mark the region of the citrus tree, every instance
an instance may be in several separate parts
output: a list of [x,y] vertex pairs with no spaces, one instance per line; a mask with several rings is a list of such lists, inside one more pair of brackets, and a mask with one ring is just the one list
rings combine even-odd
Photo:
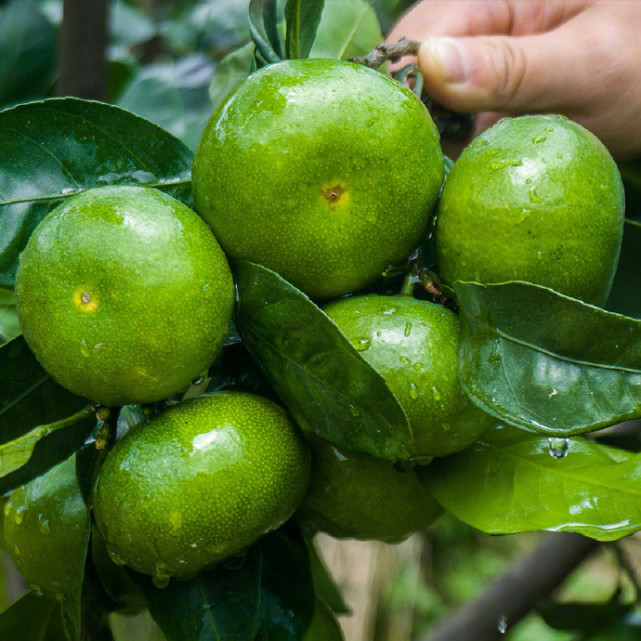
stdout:
[[[0,83],[4,103],[17,103],[0,112],[0,494],[4,496],[3,543],[32,590],[0,614],[0,639],[110,639],[109,614],[148,611],[169,641],[341,639],[332,609],[344,607],[329,575],[318,560],[311,538],[318,530],[335,536],[396,541],[430,525],[444,510],[472,528],[494,535],[546,530],[613,541],[640,530],[639,454],[614,432],[600,430],[641,416],[638,167],[622,166],[629,202],[624,222],[622,177],[606,150],[588,131],[557,116],[506,120],[468,146],[453,168],[438,146],[438,131],[421,100],[421,78],[404,68],[394,81],[366,67],[398,53],[343,62],[368,51],[383,40],[374,12],[364,3],[255,0],[208,80],[210,101],[170,121],[175,134],[123,107],[73,97],[22,102],[46,90],[52,69],[37,64],[29,86]],[[548,607],[550,625],[575,631],[582,639],[635,638],[634,604],[616,597],[589,620],[577,606]],[[213,71],[211,60],[182,60],[180,69],[128,69],[122,50],[112,55],[129,82],[116,101],[136,112],[150,86],[165,91],[194,68]],[[198,19],[189,15],[169,39],[177,47],[197,31]],[[26,13],[36,25],[46,18],[31,7],[12,2],[2,11]],[[34,46],[42,63],[51,49],[46,29]],[[478,211],[487,212],[491,225],[478,223]]]

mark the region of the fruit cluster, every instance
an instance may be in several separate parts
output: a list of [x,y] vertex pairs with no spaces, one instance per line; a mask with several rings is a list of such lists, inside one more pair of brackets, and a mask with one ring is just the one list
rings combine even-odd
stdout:
[[[192,175],[195,212],[163,192],[143,187],[100,187],[72,197],[44,218],[22,254],[16,283],[19,316],[25,339],[44,368],[64,387],[105,407],[173,401],[161,412],[119,436],[101,468],[93,495],[94,557],[152,575],[157,586],[194,574],[243,551],[261,536],[295,517],[306,532],[396,542],[429,525],[442,510],[421,480],[420,467],[470,446],[496,420],[467,397],[457,373],[459,317],[450,307],[407,295],[379,295],[372,289],[388,266],[405,260],[433,229],[442,283],[528,281],[600,306],[612,285],[623,232],[623,190],[616,166],[600,142],[579,125],[555,115],[504,119],[467,146],[446,180],[438,133],[427,110],[411,91],[381,74],[356,64],[325,60],[294,60],[267,66],[249,77],[213,115],[197,151]],[[242,258],[272,269],[311,298],[391,390],[408,419],[411,437],[405,460],[384,460],[326,441],[295,423],[281,404],[255,394],[231,390],[206,392],[207,372],[221,352],[233,320],[234,290],[231,263]],[[62,592],[69,572],[38,559],[65,560],[69,536],[87,536],[92,525],[73,512],[81,500],[72,458],[13,494],[6,508],[4,535],[18,568],[36,588],[53,595]],[[174,402],[194,381],[202,395]],[[73,523],[69,535],[48,536],[65,522]]]

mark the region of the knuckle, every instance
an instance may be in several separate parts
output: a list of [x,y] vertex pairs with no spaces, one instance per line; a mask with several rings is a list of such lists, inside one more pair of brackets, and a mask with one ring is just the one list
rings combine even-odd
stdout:
[[529,69],[526,56],[522,48],[517,44],[513,38],[506,38],[493,42],[490,55],[492,68],[496,84],[494,88],[496,107],[501,110],[510,110],[516,104],[521,102],[520,98],[523,88],[527,83]]

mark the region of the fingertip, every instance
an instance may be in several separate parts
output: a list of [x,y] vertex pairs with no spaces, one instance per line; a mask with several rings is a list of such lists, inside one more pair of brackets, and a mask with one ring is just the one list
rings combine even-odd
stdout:
[[421,44],[418,56],[419,65],[425,77],[434,83],[441,85],[459,85],[469,82],[471,71],[471,67],[467,50],[457,39],[448,37],[436,37],[428,39]]

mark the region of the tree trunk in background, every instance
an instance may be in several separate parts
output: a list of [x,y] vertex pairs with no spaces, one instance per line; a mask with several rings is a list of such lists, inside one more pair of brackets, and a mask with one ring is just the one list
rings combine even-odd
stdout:
[[59,51],[59,78],[56,92],[60,96],[73,96],[89,99],[103,100],[107,99],[108,75],[108,64],[105,54],[108,38],[108,21],[107,17],[109,0],[63,0],[63,19],[60,32]]

